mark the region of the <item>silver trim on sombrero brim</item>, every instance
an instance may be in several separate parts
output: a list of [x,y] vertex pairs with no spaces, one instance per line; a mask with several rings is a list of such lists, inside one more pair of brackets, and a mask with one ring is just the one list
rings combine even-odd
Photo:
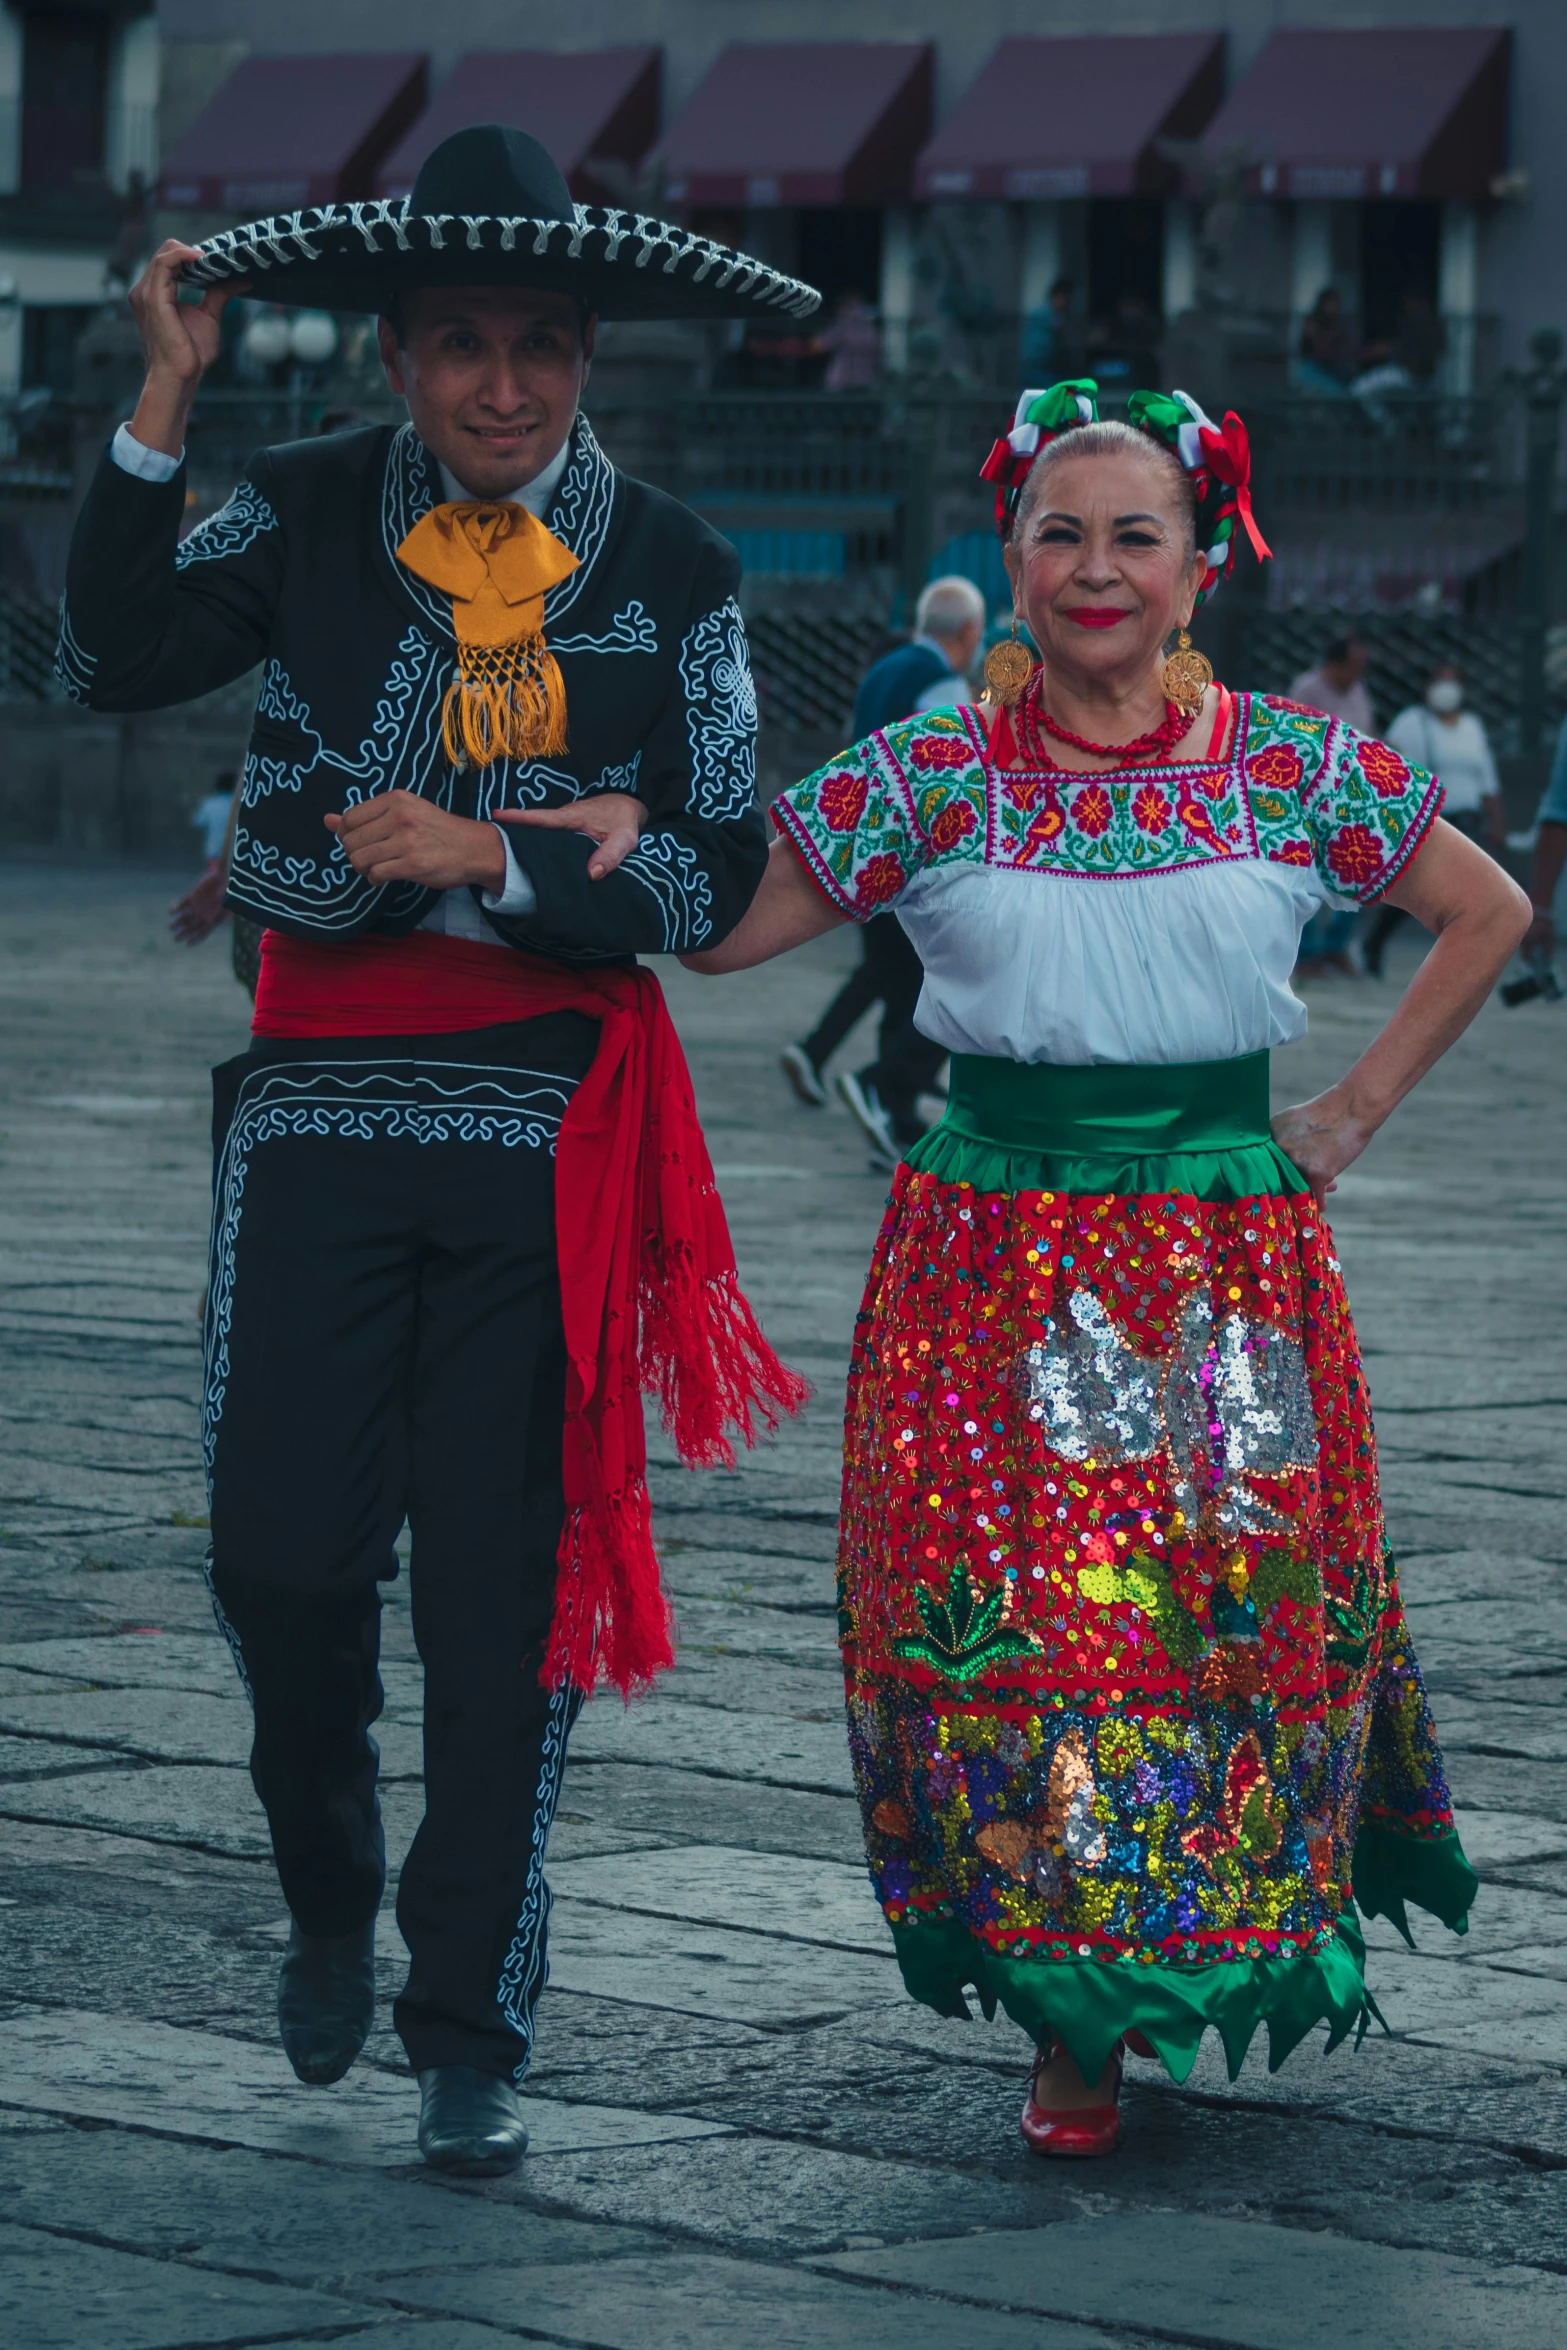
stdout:
[[[302,260],[329,263],[340,258],[311,240],[358,231],[367,257],[459,250],[514,253],[525,236],[524,249],[541,258],[644,270],[664,251],[659,273],[700,284],[711,278],[714,291],[735,293],[802,319],[821,306],[817,290],[721,243],[653,217],[612,207],[574,206],[571,220],[507,216],[413,215],[402,198],[350,202],[271,216],[206,238],[181,274],[190,283],[216,283],[226,277],[250,276]],[[621,261],[621,247],[634,244],[637,251]]]

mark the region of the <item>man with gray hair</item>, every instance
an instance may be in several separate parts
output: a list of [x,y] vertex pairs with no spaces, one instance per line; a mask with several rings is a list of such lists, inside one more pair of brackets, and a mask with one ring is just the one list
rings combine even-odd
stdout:
[[[780,1065],[800,1100],[823,1107],[828,1098],[821,1072],[831,1054],[872,1004],[883,1005],[878,1055],[865,1069],[839,1074],[836,1089],[872,1145],[878,1163],[890,1170],[923,1129],[916,1102],[933,1083],[945,1054],[912,1025],[923,974],[916,952],[894,914],[884,914],[860,925],[861,961],[808,1037],[786,1047]],[[979,587],[962,575],[948,575],[929,582],[917,602],[914,638],[875,662],[861,683],[854,706],[853,735],[856,742],[906,718],[967,700],[967,673],[976,656],[985,628],[985,602]]]

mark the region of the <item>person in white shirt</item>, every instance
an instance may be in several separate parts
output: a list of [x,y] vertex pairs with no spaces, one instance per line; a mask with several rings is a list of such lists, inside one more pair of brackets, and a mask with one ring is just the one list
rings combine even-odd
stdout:
[[1287,698],[1341,720],[1362,734],[1371,735],[1375,732],[1374,710],[1365,677],[1370,655],[1364,641],[1354,637],[1340,637],[1327,646],[1318,665],[1298,675],[1287,688]]
[[[1452,826],[1497,851],[1505,844],[1505,819],[1498,771],[1484,725],[1476,713],[1465,709],[1463,675],[1455,664],[1443,663],[1433,670],[1422,701],[1402,709],[1389,727],[1386,739],[1406,761],[1435,774],[1445,789],[1443,815]],[[1381,978],[1384,950],[1402,918],[1400,910],[1384,903],[1366,941],[1362,956],[1367,975]]]

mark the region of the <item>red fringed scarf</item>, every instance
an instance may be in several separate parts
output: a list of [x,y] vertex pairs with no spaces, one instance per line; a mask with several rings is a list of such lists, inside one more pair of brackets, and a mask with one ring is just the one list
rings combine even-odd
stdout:
[[427,933],[339,942],[302,941],[270,930],[264,934],[254,1033],[270,1036],[448,1033],[556,1012],[579,1012],[602,1023],[598,1052],[563,1116],[557,1147],[557,1244],[568,1364],[563,1459],[566,1506],[554,1620],[542,1679],[590,1691],[606,1679],[628,1696],[674,1662],[669,1611],[652,1542],[641,1393],[650,1392],[686,1466],[732,1466],[734,1434],[748,1446],[806,1401],[808,1384],[777,1359],[738,1284],[733,1248],[696,1109],[687,1064],[656,977],[645,969],[573,970],[517,952]]

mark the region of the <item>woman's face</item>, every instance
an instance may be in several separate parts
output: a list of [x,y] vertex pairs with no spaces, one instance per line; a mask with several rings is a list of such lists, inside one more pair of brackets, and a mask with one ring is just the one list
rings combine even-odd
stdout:
[[1189,556],[1177,491],[1159,461],[1130,453],[1060,459],[1050,466],[1005,555],[1019,609],[1049,668],[1093,679],[1135,681],[1154,663],[1171,632],[1188,624],[1204,573],[1203,558]]

